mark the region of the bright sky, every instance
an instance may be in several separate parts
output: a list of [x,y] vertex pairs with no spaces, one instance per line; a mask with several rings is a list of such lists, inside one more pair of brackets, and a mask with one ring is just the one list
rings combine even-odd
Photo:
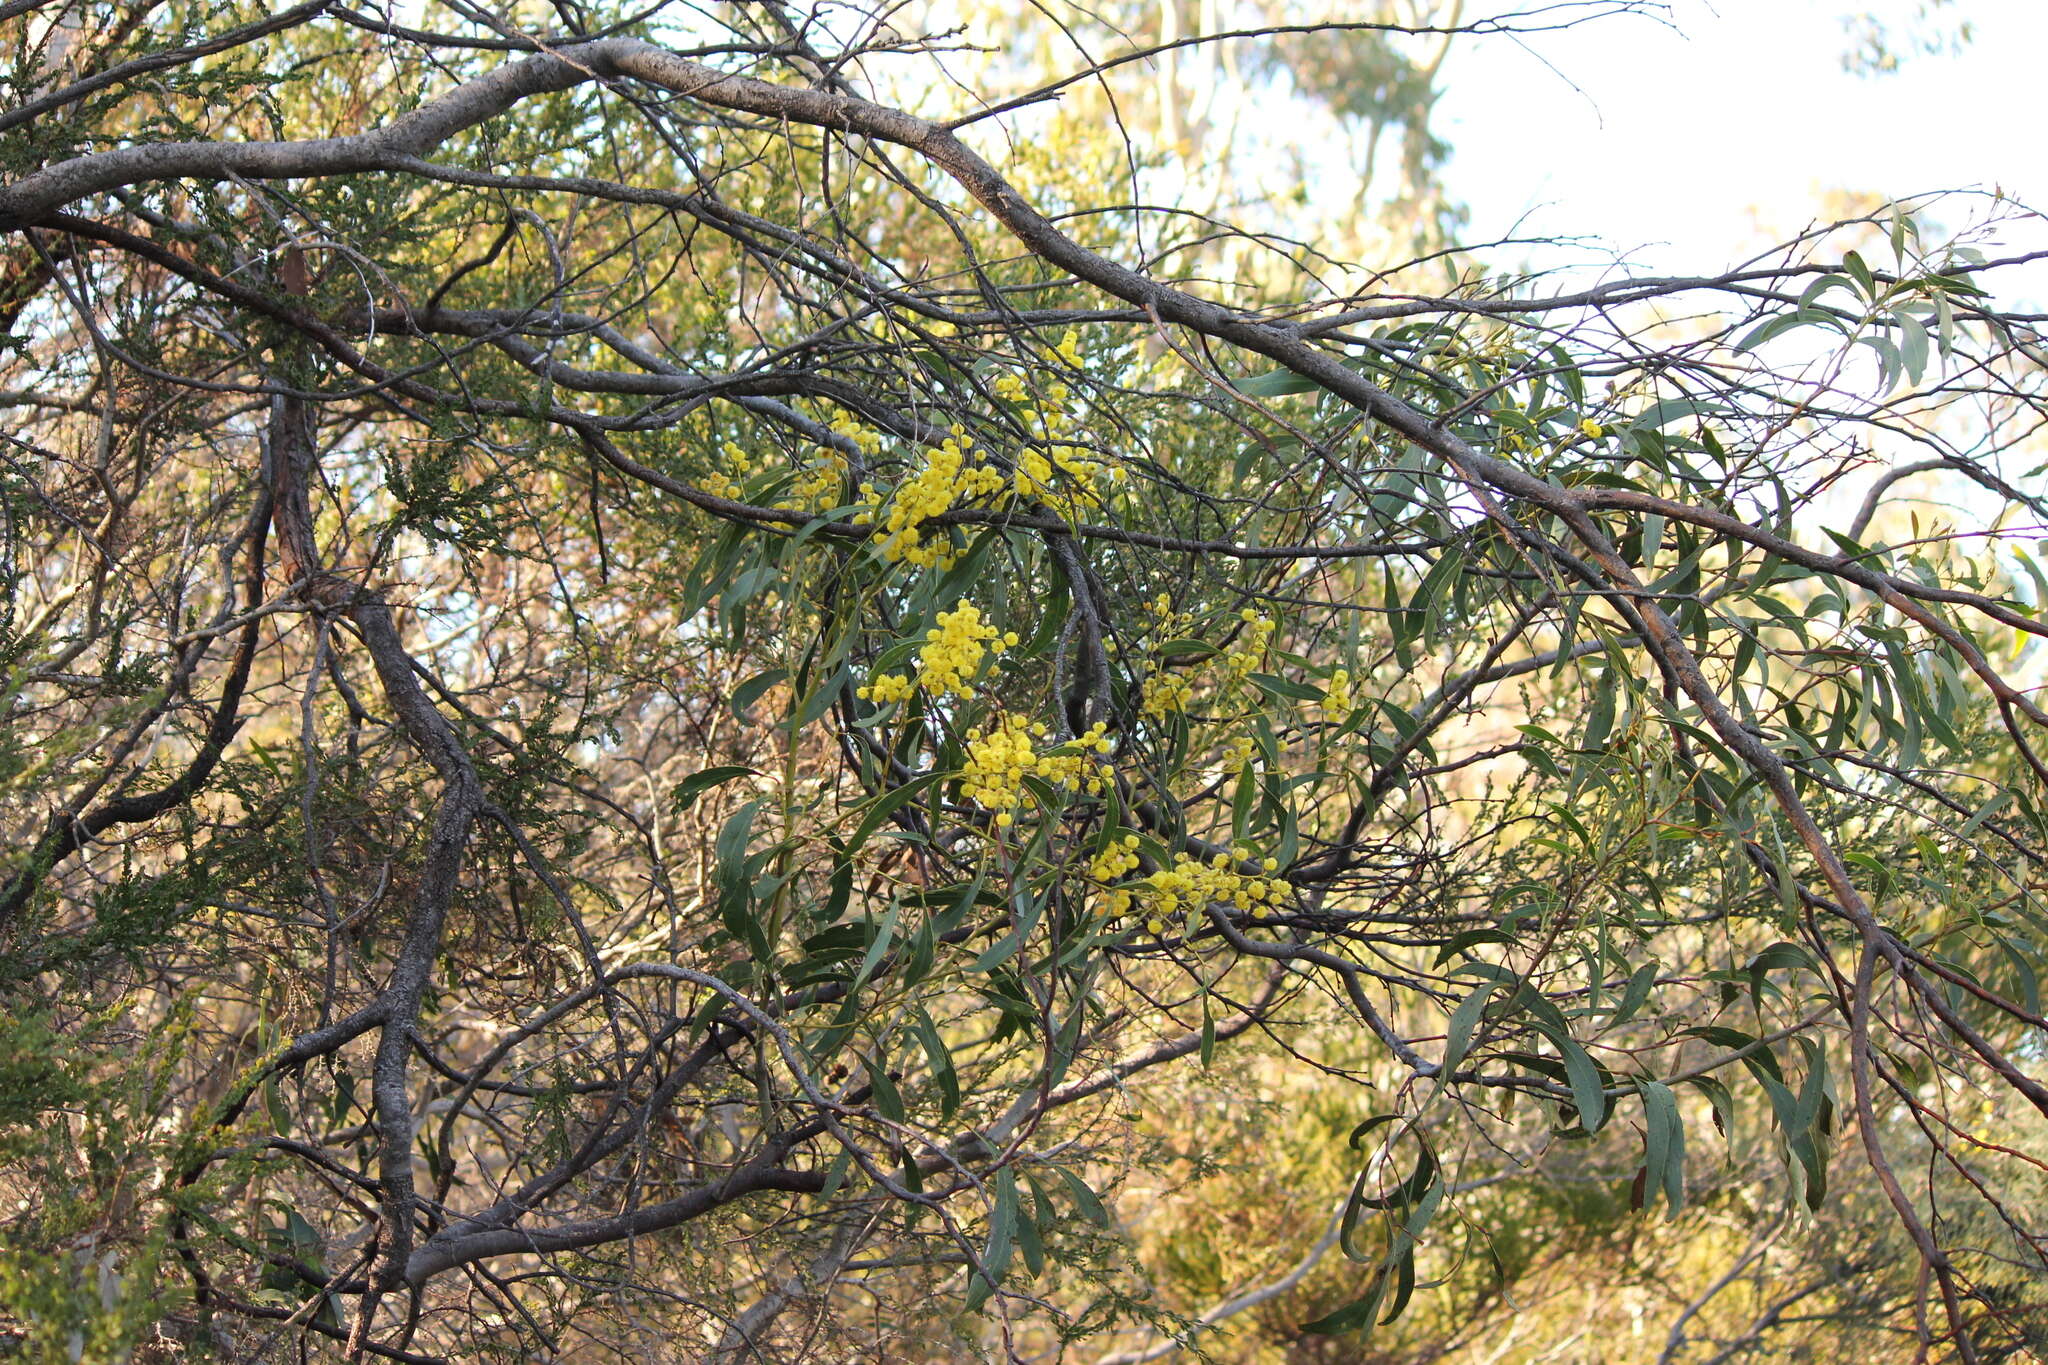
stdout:
[[[1444,70],[1439,128],[1455,148],[1447,184],[1471,209],[1470,239],[1506,235],[1527,214],[1516,234],[1591,233],[1646,267],[1687,272],[1716,269],[1827,214],[1822,197],[1832,189],[1902,196],[1938,189],[1999,186],[2036,209],[2048,212],[2048,147],[2044,147],[2043,61],[2048,58],[2048,0],[1964,0],[1937,15],[1972,19],[1977,35],[1958,55],[1908,55],[1896,73],[1862,78],[1843,71],[1844,13],[1869,10],[1894,21],[1910,18],[1910,0],[1672,0],[1673,29],[1646,19],[1621,18],[1516,43],[1493,37],[1455,48]],[[2037,221],[2006,235],[2013,246],[2048,246],[2048,223]],[[2048,302],[2048,267],[2024,287],[2034,302]],[[1951,228],[1963,216],[1960,206],[1939,216]]]

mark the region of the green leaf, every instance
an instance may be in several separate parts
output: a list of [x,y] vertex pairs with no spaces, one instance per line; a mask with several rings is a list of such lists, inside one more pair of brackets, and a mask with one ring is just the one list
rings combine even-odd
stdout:
[[911,1012],[911,1026],[922,1047],[941,1094],[941,1123],[949,1122],[960,1107],[961,1091],[958,1076],[951,1054],[931,1017],[922,1006],[913,1006]]
[[1866,299],[1875,300],[1878,293],[1876,282],[1872,273],[1859,254],[1852,250],[1846,253],[1843,262],[1843,267],[1854,279]]
[[1392,1301],[1378,1321],[1381,1326],[1390,1324],[1400,1317],[1410,1301],[1415,1286],[1414,1249],[1408,1248],[1397,1256],[1393,1267],[1395,1279]]
[[1711,1106],[1714,1124],[1725,1140],[1731,1135],[1736,1119],[1736,1110],[1733,1095],[1725,1085],[1711,1076],[1700,1076],[1691,1078],[1686,1082],[1707,1096]]
[[826,1201],[830,1201],[844,1184],[852,1169],[853,1157],[851,1150],[842,1148],[837,1155],[828,1169],[826,1181],[821,1191],[821,1198]]
[[[1708,416],[1720,411],[1719,406],[1685,398],[1657,400],[1631,419],[1631,426],[1637,429],[1659,430],[1682,418]],[[1649,553],[1652,547],[1646,543],[1645,554]]]
[[1851,281],[1842,274],[1830,273],[1817,278],[1802,291],[1800,298],[1800,309],[1805,310],[1811,308],[1823,295],[1832,290],[1839,289],[1854,295],[1855,291]]
[[321,1253],[324,1241],[315,1228],[292,1206],[285,1210],[284,1231],[295,1258],[317,1273],[325,1273]]
[[1513,945],[1521,941],[1514,935],[1496,927],[1483,927],[1461,931],[1439,949],[1435,959],[1435,964],[1440,965],[1452,957],[1467,954],[1471,948],[1481,945]]
[[1323,689],[1314,685],[1295,681],[1274,675],[1254,672],[1249,675],[1250,680],[1268,695],[1281,700],[1306,701],[1320,701],[1325,694]]
[[1290,371],[1280,370],[1246,378],[1234,382],[1238,391],[1252,397],[1276,397],[1320,390],[1320,386],[1314,381]]
[[1594,1134],[1604,1124],[1607,1108],[1600,1072],[1589,1055],[1569,1034],[1547,1022],[1535,1018],[1530,1025],[1544,1035],[1559,1051],[1584,1132]]
[[264,1104],[275,1133],[280,1136],[289,1136],[292,1130],[292,1113],[285,1103],[275,1077],[268,1077],[263,1081],[262,1092]]
[[742,765],[718,765],[692,774],[676,784],[671,793],[671,804],[675,813],[679,814],[689,809],[703,793],[732,780],[757,773],[756,769]]
[[744,870],[753,819],[764,802],[758,800],[744,803],[727,818],[714,842],[714,860],[721,883],[730,886],[744,882]]
[[1810,1135],[1803,1135],[1787,1143],[1788,1150],[1796,1163],[1793,1168],[1797,1183],[1802,1187],[1802,1197],[1809,1209],[1817,1211],[1823,1204],[1828,1186],[1826,1148],[1815,1143]]
[[1388,1285],[1387,1270],[1383,1267],[1374,1273],[1364,1294],[1326,1315],[1300,1325],[1299,1329],[1302,1333],[1321,1335],[1337,1335],[1371,1327],[1378,1318],[1380,1308],[1385,1298]]
[[856,991],[867,982],[893,941],[895,928],[901,908],[900,901],[892,898],[868,947],[852,984],[852,989]]
[[333,1127],[344,1127],[353,1109],[355,1094],[355,1080],[352,1073],[344,1069],[337,1069],[334,1076],[335,1088],[330,1107],[330,1122]]
[[1918,384],[1924,375],[1930,352],[1930,340],[1924,327],[1915,318],[1903,313],[1893,315],[1900,334],[1899,351],[1906,376],[1910,382]]
[[1667,1220],[1676,1218],[1684,1204],[1684,1134],[1675,1096],[1669,1087],[1657,1081],[1638,1079],[1635,1083],[1643,1101],[1646,1121],[1646,1168],[1648,1185],[1663,1190],[1669,1209]]
[[787,721],[787,727],[791,733],[798,732],[824,715],[843,694],[846,686],[852,675],[851,665],[843,665],[824,681],[812,687],[802,696],[800,705]]
[[1064,1166],[1057,1166],[1053,1168],[1062,1179],[1082,1216],[1099,1228],[1109,1228],[1111,1220],[1106,1209],[1094,1192],[1080,1177]]
[[2013,796],[2010,790],[2001,790],[1978,807],[1969,818],[1959,829],[1956,837],[1961,838],[1967,837],[1983,826],[1986,821],[1999,813],[2012,802]]
[[968,969],[978,974],[996,971],[1020,950],[1035,928],[1043,906],[1043,898],[1026,896],[1026,903],[1020,910],[1014,927],[979,955]]
[[1578,748],[1589,751],[1601,751],[1612,728],[1616,709],[1616,687],[1610,675],[1593,684],[1593,702],[1585,726],[1578,739]]
[[867,812],[846,845],[844,857],[849,861],[881,825],[897,810],[934,784],[953,775],[949,772],[931,772],[923,775],[877,798],[868,805]]
[[[1395,1184],[1389,1193],[1381,1196],[1366,1196],[1363,1192],[1363,1181],[1366,1173],[1362,1172],[1354,1198],[1358,1207],[1376,1210],[1387,1210],[1411,1207],[1420,1203],[1437,1185],[1440,1166],[1432,1148],[1419,1129],[1411,1128],[1407,1132],[1415,1138],[1419,1151],[1416,1166],[1407,1176]],[[1371,1128],[1399,1116],[1384,1115],[1365,1121],[1352,1135],[1351,1146],[1358,1147],[1360,1137]]]
[[750,712],[751,706],[772,687],[787,680],[789,675],[786,669],[775,668],[758,673],[735,687],[729,699],[729,708],[735,717],[743,722],[752,723],[756,720]]
[[988,1238],[979,1266],[969,1265],[969,1283],[965,1306],[970,1313],[984,1305],[1000,1285],[1008,1266],[1014,1249],[1019,1211],[1014,1172],[1005,1168],[993,1177],[995,1191]]
[[1800,309],[1765,320],[1737,342],[1735,349],[1739,352],[1747,352],[1778,336],[1803,326],[1820,325],[1839,332],[1844,329],[1842,323],[1833,313],[1817,309]]
[[900,1123],[905,1119],[906,1110],[900,1091],[880,1058],[864,1061],[864,1068],[868,1077],[877,1111],[886,1119]]
[[1685,1035],[1700,1037],[1715,1045],[1738,1053],[1745,1066],[1756,1076],[1775,1080],[1782,1084],[1783,1074],[1775,1055],[1760,1039],[1739,1029],[1716,1025],[1692,1027],[1683,1031]]
[[1636,1014],[1648,1000],[1659,971],[1659,965],[1653,962],[1644,964],[1633,972],[1624,987],[1612,1017],[1612,1022],[1618,1024],[1626,1022]]
[[1037,1223],[1032,1214],[1019,1209],[1016,1218],[1016,1244],[1023,1257],[1028,1277],[1035,1278],[1043,1272],[1045,1261],[1044,1249]]
[[1770,971],[1785,968],[1799,968],[1818,972],[1818,967],[1809,951],[1800,945],[1789,942],[1778,942],[1766,946],[1755,955],[1745,969],[1751,981],[1752,998],[1761,1008],[1765,977]]
[[[267,1226],[264,1239],[269,1251],[289,1258],[314,1275],[326,1274],[322,1256],[323,1240],[317,1231],[293,1206],[276,1201],[265,1201],[283,1211],[283,1223]],[[305,1299],[307,1287],[301,1277],[285,1265],[265,1264],[260,1281],[267,1288],[291,1295],[300,1300]]]
[[1482,983],[1461,1002],[1450,1018],[1444,1050],[1437,1075],[1439,1085],[1444,1084],[1464,1061],[1476,1027],[1487,1002],[1499,983],[1489,980]]

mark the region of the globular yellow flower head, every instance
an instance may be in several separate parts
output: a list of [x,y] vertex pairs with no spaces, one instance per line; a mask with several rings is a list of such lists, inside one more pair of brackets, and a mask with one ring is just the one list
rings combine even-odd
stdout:
[[863,456],[872,456],[880,452],[882,442],[880,433],[860,421],[850,413],[842,411],[835,415],[829,425],[832,431],[848,439]]
[[1241,610],[1240,617],[1247,627],[1235,648],[1225,655],[1224,662],[1231,681],[1240,682],[1258,668],[1263,661],[1277,627],[1275,620],[1248,607]]
[[838,504],[845,480],[848,464],[845,456],[836,450],[827,449],[803,468],[789,494],[790,506],[807,510],[826,510]]
[[889,705],[906,700],[914,693],[916,685],[910,677],[885,673],[876,675],[866,684],[857,689],[857,695],[878,705]]
[[1139,868],[1139,839],[1128,833],[1108,842],[1087,864],[1083,875],[1102,894],[1105,908],[1112,917],[1142,913],[1147,932],[1162,936],[1174,916],[1193,916],[1215,903],[1243,912],[1284,903],[1290,890],[1285,880],[1276,876],[1278,859],[1243,850],[1238,857],[1216,852],[1204,859],[1184,851],[1175,855],[1173,864],[1136,881],[1124,880]]
[[1139,841],[1135,835],[1126,834],[1108,844],[1092,857],[1086,869],[1086,878],[1104,891],[1104,905],[1110,915],[1119,916],[1129,913],[1136,900],[1136,894],[1132,889],[1115,885],[1138,869],[1139,863],[1138,849]]
[[[1186,852],[1177,853],[1173,867],[1157,871],[1139,885],[1139,893],[1151,915],[1162,918],[1177,913],[1200,910],[1214,902],[1245,912],[1284,901],[1288,885],[1280,878],[1242,873],[1230,856],[1219,853],[1204,861]],[[1263,870],[1274,870],[1278,864],[1273,860],[1264,860]]]
[[[949,567],[958,558],[948,539],[925,540],[924,523],[959,504],[996,493],[1004,486],[1001,474],[984,464],[969,462],[974,440],[964,427],[955,426],[947,439],[928,453],[924,466],[894,489],[882,526],[885,533],[878,547],[884,558],[924,567]],[[876,496],[871,484],[862,485],[863,497]]]
[[[1101,723],[1070,742],[1039,748],[1046,729],[1015,714],[1004,714],[993,728],[977,727],[967,735],[967,753],[962,775],[962,794],[987,809],[1006,813],[1019,803],[1024,777],[1034,776],[1058,788],[1099,795],[1107,785],[1101,757],[1112,745]],[[1010,827],[999,815],[998,827]]]
[[1148,717],[1159,719],[1186,710],[1192,697],[1192,682],[1183,674],[1160,671],[1147,676],[1141,685],[1141,712]]
[[1321,706],[1326,713],[1333,715],[1346,715],[1353,709],[1352,678],[1349,670],[1341,667],[1333,670],[1327,682]]
[[743,480],[757,470],[757,463],[735,442],[725,441],[720,449],[726,463],[723,468],[711,470],[699,481],[701,487],[716,496],[736,500],[741,497]]
[[920,681],[935,694],[953,693],[967,698],[973,695],[972,681],[978,673],[987,654],[997,654],[1020,641],[1015,632],[1003,633],[986,623],[978,607],[962,597],[952,611],[938,613],[936,625],[927,632],[926,644],[918,659]]
[[919,684],[936,696],[954,695],[970,699],[974,694],[974,682],[987,658],[1021,643],[1017,632],[1003,632],[988,624],[978,607],[962,597],[953,610],[938,613],[936,625],[927,631],[925,646],[918,656],[916,678],[886,673],[875,675],[856,694],[883,706],[908,699]]
[[[1014,416],[1028,434],[1026,442],[1015,454],[1012,485],[1018,497],[1037,498],[1061,510],[1071,511],[1075,503],[1101,503],[1101,496],[1092,486],[1099,482],[1119,483],[1124,471],[1095,458],[1075,437],[1084,429],[1083,417],[1071,406],[1072,389],[1057,379],[1044,385],[1041,393],[1033,394],[1019,375],[1007,372],[993,381],[995,395],[1011,406]],[[1055,351],[1068,364],[1079,369],[1078,333],[1070,330]]]

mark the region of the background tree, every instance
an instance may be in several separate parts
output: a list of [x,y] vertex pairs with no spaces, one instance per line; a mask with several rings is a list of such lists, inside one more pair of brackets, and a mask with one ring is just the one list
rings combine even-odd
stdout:
[[[0,120],[7,680],[0,1312],[19,1351],[72,1358],[1151,1358],[1184,1344],[1357,1359],[1362,1331],[1399,1359],[1510,1351],[1502,1333],[1632,1328],[1671,1361],[1805,1348],[2011,1360],[2043,1349],[2041,766],[2038,321],[1996,295],[2032,215],[1997,198],[1895,206],[1717,275],[1558,289],[1466,255],[1367,260],[1146,205],[1130,178],[1170,162],[1061,127],[1059,96],[1157,74],[1127,40],[1095,34],[1069,77],[948,84],[964,35],[842,7],[432,9],[106,6],[6,4],[10,92]],[[1651,8],[1617,3],[1385,15],[1384,54]],[[1305,33],[1235,36],[1204,20],[1202,42],[1266,73]]]

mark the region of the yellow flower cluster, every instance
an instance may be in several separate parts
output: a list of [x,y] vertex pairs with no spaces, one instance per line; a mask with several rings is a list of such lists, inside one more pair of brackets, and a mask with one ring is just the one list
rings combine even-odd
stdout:
[[1141,712],[1148,717],[1159,718],[1186,710],[1191,699],[1193,685],[1184,674],[1161,671],[1147,676],[1141,686]]
[[[1148,914],[1146,929],[1155,936],[1165,931],[1168,916],[1185,911],[1196,911],[1213,902],[1228,905],[1242,911],[1282,902],[1287,894],[1287,884],[1279,878],[1240,873],[1229,856],[1218,852],[1205,863],[1186,852],[1177,854],[1174,867],[1156,872],[1137,886]],[[1263,872],[1277,871],[1277,861],[1269,857],[1262,861]]]
[[1240,733],[1231,737],[1225,748],[1221,767],[1224,773],[1232,775],[1242,773],[1251,766],[1255,746],[1251,735]]
[[1263,660],[1277,623],[1248,607],[1241,610],[1240,618],[1248,627],[1234,649],[1225,656],[1225,663],[1233,682],[1242,680],[1258,667]]
[[872,456],[878,453],[881,447],[881,436],[879,432],[861,422],[849,412],[840,411],[829,424],[831,430],[850,441],[862,455]]
[[1014,486],[1019,497],[1036,497],[1056,507],[1075,502],[1095,503],[1101,500],[1085,488],[1089,481],[1106,474],[1114,480],[1122,471],[1110,469],[1101,462],[1080,453],[1084,447],[1069,443],[1049,445],[1046,454],[1031,448],[1020,449],[1016,458]]
[[1097,722],[1091,728],[1074,739],[1038,756],[1038,775],[1057,786],[1099,794],[1105,785],[1099,757],[1110,752],[1112,744],[1103,722]]
[[[992,494],[1002,489],[1003,479],[992,467],[967,463],[974,441],[962,426],[955,426],[950,437],[928,455],[925,466],[894,489],[883,525],[886,534],[878,547],[884,558],[924,567],[949,568],[959,556],[945,537],[926,544],[923,538],[923,523],[962,502]],[[864,483],[859,490],[864,501],[881,501],[874,484]],[[858,524],[872,524],[874,515],[865,511],[854,518]]]
[[1175,611],[1171,597],[1162,591],[1151,602],[1144,604],[1144,610],[1154,618],[1153,628],[1163,637],[1187,634],[1194,626],[1195,617],[1192,611]]
[[908,698],[920,683],[936,695],[955,694],[966,699],[975,695],[972,684],[988,654],[999,654],[1021,642],[1017,632],[1001,632],[985,622],[978,608],[962,597],[953,611],[939,613],[936,626],[927,631],[926,645],[917,658],[918,671],[915,681],[905,675],[878,674],[856,692],[861,697],[885,706]]
[[876,675],[866,684],[857,689],[857,696],[883,706],[894,704],[908,699],[914,693],[916,685],[909,676],[885,673]]
[[1353,709],[1352,678],[1349,670],[1339,667],[1330,674],[1325,689],[1325,694],[1321,704],[1323,711],[1332,714],[1347,714]]
[[[848,461],[837,450],[826,450],[817,458],[801,466],[795,484],[773,505],[784,510],[821,510],[838,504]],[[699,486],[716,496],[741,501],[744,480],[764,469],[765,463],[750,456],[736,442],[726,441],[720,449],[728,464],[725,469],[710,471],[699,480]],[[835,422],[834,430],[843,429]]]
[[[1000,809],[1006,812],[1015,805],[1023,776],[1036,768],[1033,733],[1043,733],[1043,725],[1031,726],[1019,715],[1004,715],[992,731],[976,726],[968,735],[962,790],[967,798],[989,809]],[[999,816],[997,823],[1007,825],[1008,821]]]
[[1046,735],[1045,725],[1027,722],[1022,716],[1011,714],[1003,716],[992,730],[977,726],[968,733],[966,761],[962,773],[962,795],[997,813],[995,824],[1006,829],[1014,822],[1010,810],[1018,804],[1024,777],[1035,776],[1053,785],[1098,795],[1106,785],[1099,758],[1112,744],[1100,723],[1075,740],[1040,751],[1035,743]]
[[722,445],[722,453],[728,462],[728,470],[712,470],[700,480],[700,487],[716,496],[738,501],[742,491],[740,480],[755,471],[755,463],[737,443],[728,441]]
[[[1016,414],[1038,442],[1018,451],[1012,483],[1018,497],[1038,497],[1054,505],[1101,501],[1089,486],[1099,478],[1118,483],[1124,472],[1090,456],[1085,446],[1071,439],[1082,423],[1067,406],[1073,392],[1065,382],[1053,381],[1046,385],[1042,399],[1031,394],[1020,376],[1007,372],[996,379],[993,388],[998,397],[1015,406]],[[1076,369],[1082,367],[1078,332],[1070,328],[1054,351],[1060,359]]]
[[[1278,623],[1248,607],[1241,610],[1240,617],[1245,627],[1233,648],[1219,656],[1224,670],[1223,686],[1229,687],[1241,684],[1266,661]],[[1160,668],[1142,681],[1140,700],[1142,714],[1157,719],[1188,710],[1195,685],[1189,672],[1173,672]],[[1143,608],[1154,618],[1159,636],[1187,632],[1193,625],[1192,614],[1174,612],[1169,595],[1161,593]],[[1236,751],[1228,766],[1240,770],[1248,760],[1245,754]]]
[[844,456],[836,450],[827,450],[823,456],[804,467],[786,499],[776,504],[786,509],[824,510],[837,505],[844,485],[847,462]]
[[953,611],[938,613],[936,626],[927,631],[926,645],[918,658],[920,681],[934,693],[956,693],[964,698],[973,696],[972,682],[986,654],[998,654],[1021,641],[1016,632],[1000,632],[984,621],[979,609],[965,598],[960,598]]
[[1138,840],[1135,835],[1127,834],[1106,846],[1092,857],[1086,870],[1087,878],[1106,891],[1105,906],[1111,916],[1127,914],[1136,900],[1132,889],[1114,885],[1139,867]]

